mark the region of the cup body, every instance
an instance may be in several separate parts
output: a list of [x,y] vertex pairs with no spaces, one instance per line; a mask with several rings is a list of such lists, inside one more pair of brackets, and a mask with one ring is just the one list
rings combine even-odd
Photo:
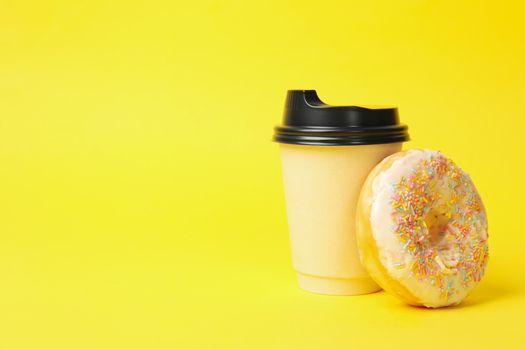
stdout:
[[321,146],[299,145],[281,143],[280,148],[285,195],[293,265],[297,273],[299,286],[303,289],[316,293],[337,295],[354,295],[370,293],[380,290],[379,286],[370,278],[360,262],[355,234],[355,214],[358,197],[362,186],[367,176],[374,166],[387,156],[401,150],[402,142],[395,143],[342,146]]

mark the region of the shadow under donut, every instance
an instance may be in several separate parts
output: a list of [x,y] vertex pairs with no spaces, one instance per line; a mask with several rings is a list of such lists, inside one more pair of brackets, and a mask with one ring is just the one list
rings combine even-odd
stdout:
[[487,281],[487,282],[479,284],[463,302],[453,308],[471,307],[477,305],[485,304],[502,299],[507,299],[525,292],[519,285],[513,285],[509,282],[497,281]]

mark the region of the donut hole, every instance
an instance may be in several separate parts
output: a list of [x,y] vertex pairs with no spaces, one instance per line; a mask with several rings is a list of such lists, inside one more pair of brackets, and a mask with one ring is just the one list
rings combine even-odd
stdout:
[[436,260],[443,269],[450,269],[455,267],[459,261],[458,248],[455,239],[453,239],[451,222],[446,212],[434,209],[429,212],[425,218],[425,223],[427,227],[426,247],[435,251],[437,255]]
[[433,209],[426,215],[424,220],[426,225],[428,234],[427,239],[428,244],[434,247],[439,246],[443,239],[446,235],[448,230],[449,220],[445,212]]

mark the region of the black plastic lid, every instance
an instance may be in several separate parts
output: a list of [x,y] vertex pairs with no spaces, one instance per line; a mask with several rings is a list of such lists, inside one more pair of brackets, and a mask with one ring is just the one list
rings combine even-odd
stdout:
[[282,125],[275,127],[274,141],[281,143],[308,145],[323,145],[327,146],[379,144],[409,141],[407,126],[399,123],[397,108],[386,108],[380,107],[374,108],[354,106],[333,106],[327,105],[320,100],[315,90],[288,90]]

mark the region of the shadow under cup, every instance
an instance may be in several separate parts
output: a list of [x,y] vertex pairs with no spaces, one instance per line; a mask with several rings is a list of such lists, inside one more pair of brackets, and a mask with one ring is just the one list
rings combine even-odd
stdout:
[[321,102],[314,90],[289,90],[287,98],[282,126],[276,126],[274,140],[280,143],[280,149],[288,223],[291,243],[293,265],[297,273],[299,286],[308,291],[324,294],[339,295],[357,295],[375,292],[381,289],[369,276],[360,262],[355,233],[355,212],[362,185],[373,167],[386,157],[401,150],[403,141],[408,140],[407,127],[398,123],[397,108],[368,108],[352,106],[329,106]]

